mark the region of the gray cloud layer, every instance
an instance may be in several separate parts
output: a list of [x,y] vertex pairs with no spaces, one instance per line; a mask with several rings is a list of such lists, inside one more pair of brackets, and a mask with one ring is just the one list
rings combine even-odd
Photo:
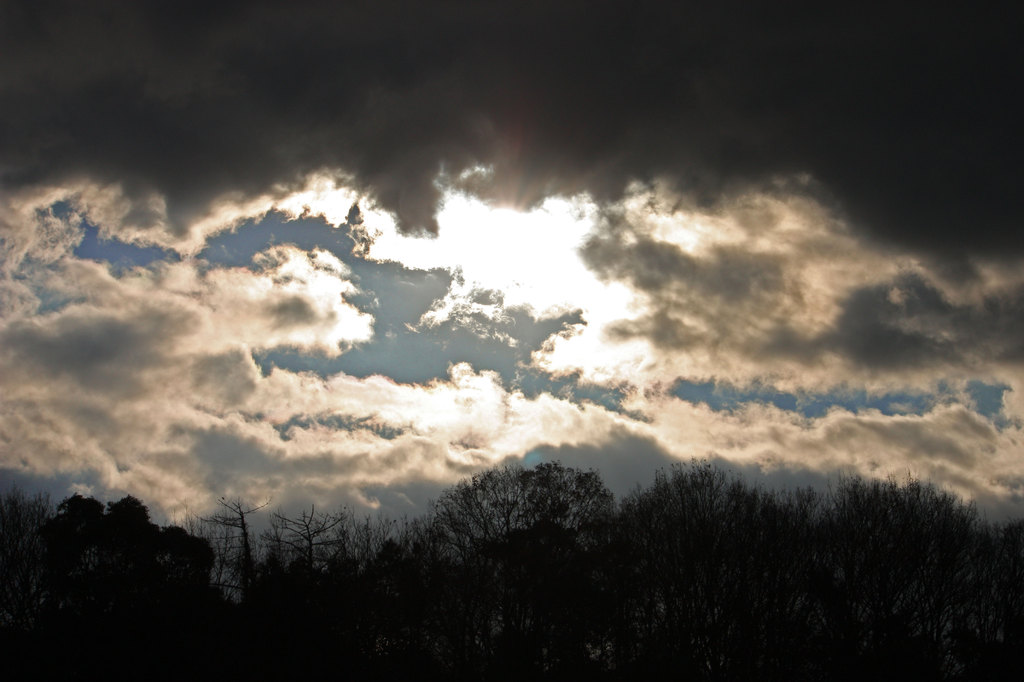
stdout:
[[134,202],[124,221],[139,228],[166,220],[179,232],[214,199],[226,193],[257,194],[321,168],[341,168],[399,217],[404,228],[435,230],[436,175],[482,164],[495,167],[485,190],[504,201],[528,205],[553,192],[589,191],[598,198],[616,197],[630,181],[664,179],[696,199],[714,203],[721,195],[809,173],[815,189],[877,238],[948,256],[1020,252],[1019,208],[1022,57],[1013,17],[1002,9],[886,7],[883,13],[831,4],[608,2],[468,2],[142,3],[13,0],[0,6],[0,111],[0,176],[5,189],[82,179],[121,184]]

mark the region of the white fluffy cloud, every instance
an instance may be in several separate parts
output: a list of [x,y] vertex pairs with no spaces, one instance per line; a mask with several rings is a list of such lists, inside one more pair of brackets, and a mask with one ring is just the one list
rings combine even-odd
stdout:
[[854,412],[837,406],[820,418],[808,418],[766,404],[749,403],[731,411],[721,411],[664,396],[637,399],[631,406],[651,417],[645,427],[666,451],[680,458],[712,456],[768,473],[779,471],[806,472],[828,477],[839,471],[867,476],[911,476],[933,481],[1004,512],[1018,514],[1024,478],[1024,448],[1020,426],[1001,428],[961,404],[940,404],[922,414],[886,415],[870,408]]

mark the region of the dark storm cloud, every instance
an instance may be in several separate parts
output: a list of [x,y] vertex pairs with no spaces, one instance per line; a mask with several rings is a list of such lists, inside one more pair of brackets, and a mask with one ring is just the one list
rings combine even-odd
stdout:
[[673,289],[682,288],[732,304],[776,296],[784,289],[783,264],[777,256],[753,253],[733,246],[720,246],[699,257],[689,255],[678,246],[631,233],[628,243],[619,235],[612,237],[602,235],[591,238],[581,249],[581,256],[601,279],[627,280],[637,289],[656,296],[666,297],[676,295]]
[[827,475],[821,472],[799,467],[781,467],[767,470],[756,464],[747,464],[737,463],[719,456],[709,456],[708,460],[713,466],[737,476],[752,484],[767,490],[784,491],[792,492],[801,489],[812,489],[821,492],[827,492],[830,486],[834,485],[835,477]]
[[[165,196],[172,225],[179,230],[213,198],[231,190],[251,195],[320,168],[343,168],[399,217],[405,230],[432,229],[439,170],[451,176],[477,163],[495,166],[485,191],[500,199],[525,206],[552,192],[589,191],[599,198],[617,197],[629,181],[662,178],[701,202],[805,172],[844,214],[879,238],[947,255],[1014,253],[1022,247],[1018,206],[1022,55],[1013,17],[995,9],[887,6],[882,14],[853,5],[754,3],[470,2],[134,3],[7,1],[0,10],[0,111],[0,170],[5,188],[82,178],[121,183],[133,197]],[[159,220],[159,203],[140,202],[132,220],[141,227]]]
[[751,334],[749,320],[780,317],[777,309],[799,293],[789,290],[785,276],[785,260],[777,255],[748,252],[733,246],[717,246],[698,256],[690,255],[678,246],[614,227],[614,222],[582,246],[581,257],[602,280],[628,282],[632,288],[644,292],[650,302],[650,311],[636,320],[620,320],[608,328],[614,339],[643,337],[662,350],[678,350],[709,343],[718,345],[723,338],[734,344],[744,344]]
[[644,338],[663,353],[695,348],[735,352],[753,361],[793,360],[808,366],[819,363],[825,355],[839,356],[857,369],[888,371],[929,368],[978,370],[990,363],[1020,363],[1024,355],[1024,290],[1020,286],[993,288],[982,296],[963,296],[964,290],[955,285],[947,292],[928,279],[926,272],[907,271],[894,277],[853,288],[835,301],[838,312],[823,331],[811,332],[806,321],[790,317],[825,282],[793,273],[806,258],[842,259],[841,249],[817,253],[814,246],[793,247],[792,253],[758,253],[736,246],[712,246],[693,256],[677,245],[653,239],[613,214],[579,251],[586,264],[603,280],[624,282],[645,295],[646,309],[640,316],[611,323],[606,330],[613,340]]
[[883,369],[948,364],[969,367],[983,361],[1018,363],[1024,359],[1024,290],[1018,289],[988,296],[977,305],[951,302],[938,290],[917,276],[907,275],[890,284],[863,288],[854,292],[843,304],[843,310],[832,332],[818,340],[820,348],[839,351],[860,366]]
[[900,290],[906,298],[905,303],[894,300],[892,286],[878,286],[861,289],[853,293],[845,302],[830,344],[859,364],[872,367],[889,368],[916,366],[955,359],[963,349],[959,349],[947,333],[956,327],[945,326],[965,316],[942,298],[941,294],[916,278],[910,278]]
[[1020,288],[988,295],[980,302],[952,302],[940,291],[916,275],[906,275],[889,283],[857,289],[841,304],[842,311],[829,331],[809,339],[785,328],[779,329],[758,349],[767,356],[800,357],[810,363],[825,353],[835,353],[845,358],[855,367],[872,370],[889,370],[925,368],[954,368],[977,370],[991,363],[1020,364],[1024,359],[1024,291]]

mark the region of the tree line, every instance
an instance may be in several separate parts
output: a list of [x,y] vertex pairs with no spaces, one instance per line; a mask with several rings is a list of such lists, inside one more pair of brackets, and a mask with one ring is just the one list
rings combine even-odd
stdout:
[[657,472],[654,482],[616,501],[597,473],[550,463],[528,468],[510,464],[484,471],[445,490],[421,518],[396,520],[312,507],[292,515],[240,500],[222,499],[216,513],[162,528],[152,522],[145,504],[131,496],[107,504],[75,494],[54,507],[47,497],[10,489],[0,500],[0,640],[25,675],[81,678],[292,679],[316,675],[342,679],[497,680],[683,680],[1024,679],[1024,521],[987,522],[972,505],[925,482],[839,478],[826,490],[765,490],[703,460]]

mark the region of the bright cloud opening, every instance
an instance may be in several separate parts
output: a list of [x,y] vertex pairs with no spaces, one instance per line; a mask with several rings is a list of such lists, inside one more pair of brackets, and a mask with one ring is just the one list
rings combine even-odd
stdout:
[[481,289],[501,292],[505,306],[528,306],[541,316],[557,315],[594,299],[601,287],[579,258],[578,250],[594,226],[596,206],[585,197],[549,199],[528,213],[490,206],[481,199],[450,191],[444,196],[438,216],[439,234],[433,240],[402,235],[395,229],[384,231],[375,238],[367,256],[378,261],[392,260],[417,269],[444,268],[461,275],[460,295]]

